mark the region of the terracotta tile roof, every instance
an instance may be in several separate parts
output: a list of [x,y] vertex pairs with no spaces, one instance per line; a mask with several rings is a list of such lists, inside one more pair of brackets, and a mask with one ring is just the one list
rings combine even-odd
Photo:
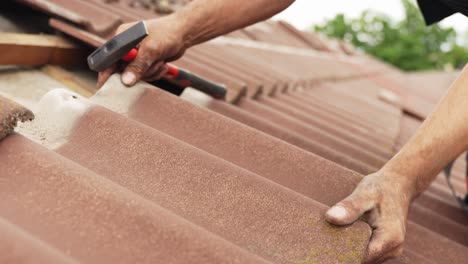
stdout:
[[[0,92],[18,102],[27,102],[37,117],[33,122],[20,124],[19,128],[0,143],[0,261],[62,263],[70,262],[117,263],[360,263],[371,234],[370,226],[360,221],[348,227],[332,227],[323,220],[324,210],[349,194],[365,174],[376,171],[412,136],[421,123],[421,116],[408,113],[422,105],[418,90],[405,82],[420,82],[371,57],[357,54],[349,56],[313,35],[302,32],[283,22],[268,21],[259,25],[238,31],[190,50],[185,57],[175,63],[205,77],[227,85],[230,93],[227,102],[217,100],[188,87],[179,97],[143,82],[129,90],[121,85],[118,75],[114,75],[106,85],[89,99],[64,89],[52,89],[57,83],[45,79],[44,72],[18,70],[0,72]],[[409,217],[405,255],[388,263],[464,263],[468,257],[468,219],[456,205],[442,175],[414,203]],[[52,26],[91,45],[100,45],[121,22],[154,16],[154,8],[145,9],[146,1],[52,1],[24,1],[53,15]],[[453,180],[458,192],[464,192],[464,160],[460,159],[455,163]],[[124,13],[117,10],[120,5],[135,7]],[[431,99],[441,98],[440,92],[433,92]],[[88,6],[93,6],[89,13],[81,11]],[[32,82],[36,87],[36,94],[31,92]]]
[[0,261],[4,263],[78,263],[77,261],[67,256],[61,252],[33,236],[2,218],[0,218],[0,235],[2,238],[2,243],[0,243]]

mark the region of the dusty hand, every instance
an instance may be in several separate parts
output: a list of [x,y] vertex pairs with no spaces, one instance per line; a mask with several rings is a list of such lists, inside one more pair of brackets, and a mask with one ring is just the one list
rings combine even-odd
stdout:
[[352,194],[331,208],[326,215],[326,219],[331,223],[337,225],[347,225],[352,223],[357,220],[366,213],[367,221],[373,229],[373,233],[363,263],[380,263],[390,258],[398,256],[402,254],[406,228],[406,224],[408,209],[412,199],[412,187],[400,176],[380,171],[364,178]]
[[[122,81],[125,85],[130,86],[134,85],[138,80],[142,79],[147,81],[151,81],[159,79],[168,71],[163,63],[175,60],[181,57],[188,46],[184,39],[184,29],[181,21],[176,18],[171,16],[155,19],[145,21],[149,34],[139,45],[139,51],[136,58],[124,68],[122,76]],[[116,64],[99,73],[97,86],[100,88],[114,72],[118,71],[120,65]],[[134,23],[129,23],[121,25],[115,33],[117,34],[131,27]]]

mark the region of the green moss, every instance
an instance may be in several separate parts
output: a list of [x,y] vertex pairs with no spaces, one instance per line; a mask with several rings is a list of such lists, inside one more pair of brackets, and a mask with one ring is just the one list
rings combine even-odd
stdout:
[[[352,226],[344,227],[339,227],[328,224],[323,218],[322,216],[315,214],[308,214],[305,221],[306,225],[315,229],[319,226],[323,228],[322,235],[326,240],[325,244],[317,245],[309,252],[305,258],[295,263],[298,264],[313,264],[318,263],[325,258],[334,259],[342,263],[360,263],[362,258],[363,251],[367,245],[367,241],[363,240],[362,230],[358,228],[353,228]],[[340,247],[345,247],[351,249],[344,252],[340,251]]]

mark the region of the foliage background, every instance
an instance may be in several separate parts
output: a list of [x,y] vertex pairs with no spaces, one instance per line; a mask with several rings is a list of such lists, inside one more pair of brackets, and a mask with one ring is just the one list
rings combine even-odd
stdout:
[[385,15],[371,11],[365,11],[358,18],[352,19],[346,18],[343,14],[339,14],[334,18],[314,27],[315,31],[321,32],[330,37],[346,40],[358,48],[406,71],[417,71],[435,69],[450,69],[463,67],[468,61],[468,41],[461,38],[453,28],[443,28],[437,24],[429,26],[426,25],[418,7],[413,0],[401,0],[406,16],[400,21],[396,21]]

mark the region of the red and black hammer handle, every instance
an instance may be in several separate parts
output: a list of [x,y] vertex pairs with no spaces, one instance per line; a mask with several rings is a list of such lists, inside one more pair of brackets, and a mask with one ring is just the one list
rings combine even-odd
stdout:
[[[168,69],[167,73],[163,78],[179,86],[186,87],[191,87],[201,91],[217,99],[224,99],[226,95],[227,91],[226,87],[224,85],[209,81],[189,71],[175,66],[170,64],[166,64]],[[134,48],[124,56],[122,60],[129,62],[135,59],[138,53],[138,49]]]

